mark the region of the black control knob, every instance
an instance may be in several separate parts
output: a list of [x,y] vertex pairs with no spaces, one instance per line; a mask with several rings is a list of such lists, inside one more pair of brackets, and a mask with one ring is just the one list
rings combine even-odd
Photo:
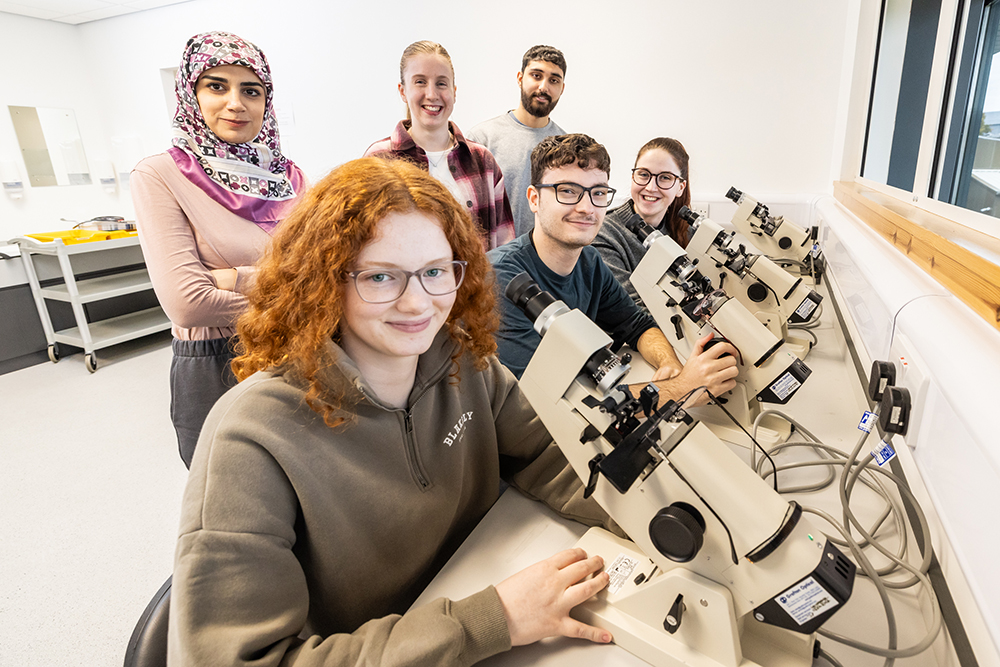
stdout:
[[661,554],[674,561],[682,563],[691,561],[697,554],[702,546],[706,524],[699,511],[688,503],[676,502],[658,512],[649,523],[649,535],[654,545]]
[[751,283],[747,288],[747,295],[754,303],[760,303],[766,300],[768,296],[768,289],[760,282]]

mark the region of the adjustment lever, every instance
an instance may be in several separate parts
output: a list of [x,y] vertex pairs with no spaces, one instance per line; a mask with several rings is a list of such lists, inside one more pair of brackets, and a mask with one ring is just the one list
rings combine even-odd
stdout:
[[677,340],[683,340],[684,337],[681,325],[682,318],[679,314],[675,314],[669,319],[674,326]]
[[653,383],[649,383],[641,390],[638,398],[643,412],[646,418],[650,417],[654,409],[658,406],[659,400],[659,392],[657,387]]
[[583,496],[585,500],[592,495],[596,489],[596,485],[600,474],[599,465],[604,458],[604,454],[600,453],[592,458],[588,464],[590,470],[590,474],[585,489]]
[[663,627],[668,633],[673,634],[679,629],[685,608],[682,594],[678,594],[663,622]]

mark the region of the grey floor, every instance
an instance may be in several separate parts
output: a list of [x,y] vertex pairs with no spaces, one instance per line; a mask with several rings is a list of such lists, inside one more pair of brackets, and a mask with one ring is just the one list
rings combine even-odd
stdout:
[[98,351],[100,366],[95,375],[85,371],[82,354],[0,375],[0,666],[121,666],[130,633],[147,602],[170,572],[186,471],[179,457],[168,413],[169,332]]

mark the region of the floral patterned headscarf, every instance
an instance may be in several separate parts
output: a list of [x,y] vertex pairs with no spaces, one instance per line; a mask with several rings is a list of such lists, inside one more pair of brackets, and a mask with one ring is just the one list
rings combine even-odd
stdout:
[[[173,147],[169,151],[181,172],[214,200],[238,215],[254,222],[270,233],[289,211],[294,201],[304,188],[305,180],[301,170],[281,153],[278,128],[273,105],[273,87],[270,69],[263,52],[253,44],[235,35],[223,32],[209,32],[196,35],[188,40],[176,77],[177,108],[173,122]],[[210,130],[202,115],[195,92],[196,83],[205,70],[224,65],[239,65],[253,71],[264,84],[266,97],[264,119],[260,132],[252,142],[231,144],[220,139]]]

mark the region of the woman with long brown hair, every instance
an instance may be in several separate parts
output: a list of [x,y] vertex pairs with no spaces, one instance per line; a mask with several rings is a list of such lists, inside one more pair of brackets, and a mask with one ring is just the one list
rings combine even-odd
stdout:
[[175,564],[170,629],[170,664],[470,664],[511,647],[558,634],[610,642],[610,634],[569,618],[569,609],[607,585],[600,558],[569,549],[463,600],[439,600],[408,612],[412,602],[496,500],[501,477],[564,514],[592,524],[608,521],[600,507],[582,499],[582,486],[506,370],[494,358],[495,300],[489,267],[474,223],[442,185],[412,163],[365,157],[336,169],[312,189],[286,220],[259,269],[248,312],[239,321],[241,354],[233,364],[241,383],[220,400],[205,423],[186,490]]
[[642,302],[630,281],[631,274],[644,256],[646,249],[636,235],[628,229],[629,225],[640,220],[669,236],[683,248],[689,242],[689,224],[678,216],[682,206],[690,207],[691,197],[689,186],[689,156],[683,145],[676,139],[661,137],[651,140],[640,148],[632,172],[632,181],[629,200],[607,213],[600,232],[592,244],[598,251],[605,262],[636,303],[643,307]]

